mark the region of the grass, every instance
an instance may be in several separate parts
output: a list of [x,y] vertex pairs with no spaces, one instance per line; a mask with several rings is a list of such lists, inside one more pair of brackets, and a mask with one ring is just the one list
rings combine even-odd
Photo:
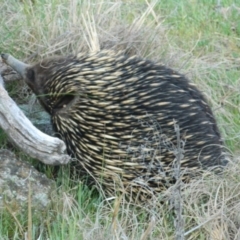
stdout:
[[[240,6],[229,0],[216,1],[210,0],[184,0],[152,1],[142,0],[116,1],[38,0],[33,1],[27,0],[20,1],[2,0],[0,7],[1,22],[0,35],[0,52],[8,52],[18,58],[32,62],[36,60],[57,54],[63,55],[102,48],[120,49],[131,55],[135,54],[161,62],[187,75],[204,93],[213,109],[228,149],[234,154],[233,161],[222,177],[204,174],[201,179],[194,180],[190,183],[185,185],[182,197],[184,212],[186,239],[239,239],[240,215],[239,204],[240,180],[239,176],[240,164],[234,159],[238,159],[240,140],[240,104],[239,85],[240,76],[239,72],[240,56],[240,26],[239,22]],[[28,214],[12,216],[10,209],[0,214],[0,239],[23,239],[29,232],[28,239],[170,239],[175,239],[174,214],[170,207],[166,204],[159,206],[137,206],[133,204],[118,205],[118,200],[106,200],[93,189],[89,188],[81,183],[76,183],[69,180],[67,172],[63,169],[63,173],[58,176],[59,188],[53,196],[54,204],[40,216],[33,218],[30,225]],[[7,86],[12,97],[19,102],[28,101],[29,91],[20,83],[15,83]],[[0,131],[0,143],[2,147],[6,147],[6,135]],[[173,190],[169,188],[161,197],[169,198]],[[50,168],[45,168],[47,175],[51,176]]]

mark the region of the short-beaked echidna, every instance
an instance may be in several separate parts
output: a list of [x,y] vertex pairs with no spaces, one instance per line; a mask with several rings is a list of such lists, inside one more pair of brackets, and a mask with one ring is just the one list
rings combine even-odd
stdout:
[[[174,127],[176,123],[179,127],[184,144],[184,157],[181,161],[181,168],[188,173],[196,170],[209,168],[226,164],[222,147],[222,140],[213,114],[201,92],[182,75],[162,65],[135,56],[129,57],[113,51],[105,50],[97,53],[81,54],[74,56],[51,58],[42,61],[32,66],[23,64],[14,67],[24,78],[26,82],[36,95],[42,105],[51,116],[53,127],[66,144],[68,153],[79,162],[79,168],[100,182],[109,193],[115,190],[139,192],[140,187],[143,192],[151,190],[157,193],[174,181],[172,165],[176,156],[177,137]],[[121,187],[115,183],[121,178]]]

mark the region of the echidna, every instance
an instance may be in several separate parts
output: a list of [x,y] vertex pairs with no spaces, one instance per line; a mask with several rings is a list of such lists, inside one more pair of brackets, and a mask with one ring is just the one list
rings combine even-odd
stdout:
[[213,114],[202,93],[182,75],[162,65],[135,56],[129,57],[123,54],[108,50],[82,55],[51,58],[31,66],[22,63],[3,53],[2,57],[18,72],[22,75],[28,85],[36,95],[41,104],[51,116],[53,128],[66,143],[68,153],[78,160],[81,171],[90,175],[104,186],[107,192],[112,192],[116,190],[138,193],[139,189],[144,192],[148,191],[159,192],[170,183],[174,182],[172,165],[176,155],[177,138],[174,128],[175,122],[179,126],[182,139],[184,143],[184,157],[181,161],[181,168],[187,175],[197,169],[206,169],[226,164],[221,137]]

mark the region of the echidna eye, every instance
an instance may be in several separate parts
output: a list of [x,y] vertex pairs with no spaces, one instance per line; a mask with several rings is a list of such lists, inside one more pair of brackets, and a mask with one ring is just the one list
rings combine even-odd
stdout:
[[26,76],[29,82],[30,80],[31,82],[34,81],[35,76],[34,71],[35,70],[29,69],[28,68]]
[[35,87],[34,89],[35,85],[34,83],[35,81],[35,74],[33,69],[28,69],[26,73],[26,78],[25,80],[29,87],[35,92]]
[[72,92],[71,94],[66,94],[62,95],[60,99],[55,103],[53,108],[54,108],[55,111],[59,110],[66,107],[74,100],[75,96]]

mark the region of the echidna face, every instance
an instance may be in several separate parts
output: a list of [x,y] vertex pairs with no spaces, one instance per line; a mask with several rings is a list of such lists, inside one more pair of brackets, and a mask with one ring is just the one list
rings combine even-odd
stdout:
[[45,109],[51,115],[60,110],[68,107],[77,95],[77,86],[71,83],[63,73],[64,69],[69,63],[69,59],[67,62],[66,58],[53,58],[39,63],[27,69],[26,78],[26,82],[36,95],[41,104]]

